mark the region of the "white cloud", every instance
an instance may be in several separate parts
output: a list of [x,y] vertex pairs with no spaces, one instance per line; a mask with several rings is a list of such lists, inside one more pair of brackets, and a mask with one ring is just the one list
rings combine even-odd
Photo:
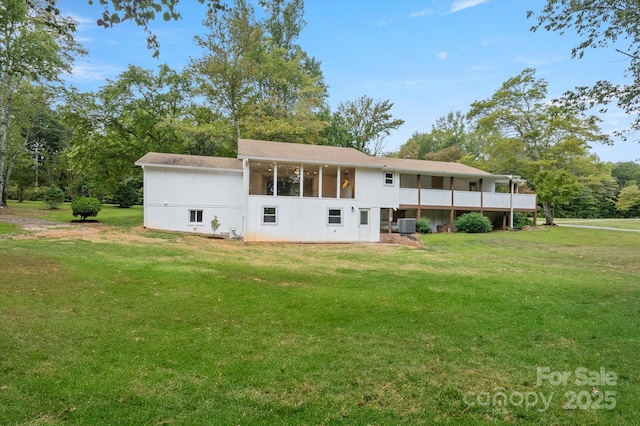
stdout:
[[394,22],[393,19],[387,18],[385,16],[385,18],[377,22],[377,25],[382,27],[391,25]]
[[448,53],[443,51],[437,54],[437,57],[442,60],[444,60],[448,57]]
[[122,68],[107,66],[98,66],[87,63],[74,65],[72,71],[69,75],[69,80],[81,82],[96,81],[104,81],[108,78],[111,78],[124,71]]
[[433,10],[429,8],[426,8],[421,10],[413,12],[410,13],[410,16],[414,18],[427,16],[433,14]]
[[528,67],[538,67],[545,66],[565,60],[566,58],[562,56],[558,56],[550,58],[544,58],[540,59],[520,55],[514,58],[516,63],[520,63]]
[[454,1],[451,8],[450,13],[454,13],[462,10],[476,6],[483,3],[485,3],[489,0],[458,0]]
[[488,72],[494,70],[498,68],[497,66],[493,65],[473,65],[471,68],[472,71]]
[[80,16],[72,13],[67,15],[68,16],[72,18],[76,21],[81,25],[94,24],[96,23],[96,20],[94,19],[83,16]]

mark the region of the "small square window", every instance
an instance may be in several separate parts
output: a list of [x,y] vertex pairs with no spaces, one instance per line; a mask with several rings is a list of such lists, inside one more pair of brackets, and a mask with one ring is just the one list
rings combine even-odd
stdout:
[[277,208],[272,206],[266,206],[268,207],[263,207],[262,212],[262,224],[269,225],[277,225]]
[[394,173],[390,172],[385,172],[384,175],[384,184],[387,186],[393,186],[394,184]]
[[328,212],[328,222],[327,220],[328,225],[341,225],[342,223],[342,209],[329,209]]
[[189,222],[192,223],[202,223],[203,221],[203,210],[189,210]]

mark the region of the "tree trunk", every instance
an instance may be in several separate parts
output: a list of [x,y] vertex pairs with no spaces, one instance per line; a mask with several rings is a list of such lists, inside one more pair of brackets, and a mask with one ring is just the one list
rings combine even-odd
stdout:
[[0,109],[2,112],[2,117],[0,117],[0,202],[0,208],[6,207],[6,197],[8,189],[8,176],[5,170],[8,166],[7,155],[7,137],[12,99],[14,89],[11,77],[7,74],[2,82],[2,100],[0,100]]
[[5,170],[7,163],[7,140],[8,120],[9,116],[8,111],[8,106],[5,104],[4,113],[1,119],[0,128],[0,195],[1,193],[0,202],[0,208],[7,207],[5,196],[5,188],[7,185],[7,179],[5,179]]
[[553,206],[547,203],[542,203],[543,208],[545,216],[545,225],[553,225],[554,223],[554,213]]

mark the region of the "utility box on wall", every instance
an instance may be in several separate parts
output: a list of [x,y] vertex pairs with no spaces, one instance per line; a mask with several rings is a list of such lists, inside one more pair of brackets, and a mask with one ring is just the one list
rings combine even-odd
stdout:
[[412,218],[406,218],[402,219],[398,219],[398,225],[399,231],[397,231],[401,234],[412,234],[416,232],[416,219]]

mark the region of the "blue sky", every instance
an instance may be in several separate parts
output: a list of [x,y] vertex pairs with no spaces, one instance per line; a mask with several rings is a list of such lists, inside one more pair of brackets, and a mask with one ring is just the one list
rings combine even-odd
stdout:
[[[452,111],[467,112],[472,102],[489,98],[503,82],[527,68],[536,68],[536,76],[549,82],[549,98],[556,97],[578,85],[588,85],[600,79],[622,82],[627,60],[612,48],[591,50],[580,60],[571,58],[571,49],[579,41],[573,33],[562,35],[541,30],[535,33],[528,30],[536,21],[526,18],[527,10],[540,11],[544,5],[543,0],[436,0],[428,1],[406,0],[305,0],[306,25],[298,43],[320,62],[330,94],[329,103],[334,110],[341,101],[354,100],[363,95],[393,102],[392,114],[406,123],[390,136],[385,151],[395,151],[415,132],[429,132],[436,119]],[[178,7],[183,17],[179,22],[154,22],[152,28],[161,42],[161,57],[155,60],[146,48],[145,35],[141,29],[129,24],[121,24],[106,30],[94,24],[101,12],[99,5],[89,6],[87,0],[59,0],[58,4],[65,14],[73,15],[80,23],[77,39],[89,50],[89,56],[78,59],[73,75],[66,76],[67,82],[84,91],[95,91],[109,79],[114,79],[131,64],[154,70],[162,62],[180,71],[188,62],[190,57],[199,57],[202,53],[193,41],[193,36],[205,31],[201,23],[207,8],[195,0],[181,0]],[[617,141],[614,146],[594,146],[593,151],[604,161],[628,161],[640,158],[640,144],[634,141],[626,142]],[[601,126],[605,133],[624,128],[630,119],[614,108],[610,108]]]

